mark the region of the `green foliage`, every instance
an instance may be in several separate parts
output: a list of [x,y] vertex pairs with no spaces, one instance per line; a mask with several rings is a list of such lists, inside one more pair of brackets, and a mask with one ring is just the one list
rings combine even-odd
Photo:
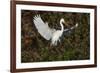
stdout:
[[[78,60],[82,60],[89,59],[90,57],[90,14],[88,13],[80,13],[64,12],[58,12],[42,11],[36,11],[26,10],[22,10],[21,13],[21,61],[24,62],[36,62],[53,61],[57,61]],[[45,40],[38,32],[33,22],[33,16],[40,14],[43,21],[47,22],[49,23],[49,27],[57,29],[61,28],[59,22],[61,18],[64,18],[68,25],[64,25],[64,29],[69,28],[76,24],[77,23],[80,25],[69,34],[71,35],[63,35],[61,42],[56,46],[50,46],[50,41]],[[66,31],[65,33],[67,33]]]

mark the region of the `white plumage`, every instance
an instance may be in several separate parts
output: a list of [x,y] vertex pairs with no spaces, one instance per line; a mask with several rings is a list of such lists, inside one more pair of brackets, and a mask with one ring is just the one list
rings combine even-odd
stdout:
[[[35,25],[35,26],[42,37],[46,39],[47,40],[51,40],[51,45],[57,45],[58,40],[60,43],[60,37],[62,36],[64,29],[63,23],[65,22],[63,18],[60,19],[61,30],[59,30],[53,29],[49,27],[47,21],[46,23],[41,19],[40,15],[36,15],[33,20],[33,21]],[[77,24],[76,26],[78,26]],[[73,26],[73,28],[74,28],[74,27]],[[67,30],[66,29],[66,31],[67,31]]]
[[51,29],[48,25],[48,23],[44,23],[40,16],[41,15],[36,15],[38,16],[35,16],[33,20],[36,27],[38,31],[41,35],[42,36],[47,40],[50,40],[52,36],[53,32],[55,32],[55,29]]

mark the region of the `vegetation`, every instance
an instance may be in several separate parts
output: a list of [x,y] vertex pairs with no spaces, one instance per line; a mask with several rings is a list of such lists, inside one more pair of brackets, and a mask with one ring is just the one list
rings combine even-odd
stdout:
[[[67,12],[58,12],[42,11],[38,11],[26,10],[22,10],[21,13],[21,62],[37,62],[54,61],[62,61],[67,60],[65,61],[72,60],[85,60],[90,58],[90,14],[88,13],[83,13]],[[49,25],[51,28],[60,29],[59,19],[64,18],[68,25],[64,25],[64,29],[69,28],[77,23],[79,24],[79,26],[70,32],[64,32],[62,39],[61,37],[61,42],[56,46],[50,46],[50,41],[45,40],[38,32],[33,22],[33,16],[40,14],[42,19],[47,22],[49,23]]]

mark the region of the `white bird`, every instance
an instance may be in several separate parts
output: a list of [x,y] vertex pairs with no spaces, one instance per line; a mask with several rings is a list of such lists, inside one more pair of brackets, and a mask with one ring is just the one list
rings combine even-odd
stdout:
[[62,18],[61,17],[60,22],[61,30],[57,30],[52,34],[51,43],[53,45],[57,45],[58,40],[60,43],[60,37],[62,36],[64,29],[63,23],[65,23],[64,19]]
[[40,15],[36,15],[36,17],[35,15],[33,21],[35,25],[35,26],[42,37],[46,39],[47,40],[51,40],[51,45],[55,45],[56,47],[58,40],[60,43],[60,38],[62,35],[64,31],[64,28],[63,23],[65,23],[64,19],[62,18],[61,17],[60,22],[61,30],[59,30],[53,29],[49,27],[47,21],[46,23],[41,19]]

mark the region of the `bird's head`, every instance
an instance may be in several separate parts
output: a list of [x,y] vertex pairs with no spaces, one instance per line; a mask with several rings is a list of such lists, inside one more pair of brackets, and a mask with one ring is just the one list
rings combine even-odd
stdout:
[[65,21],[63,17],[62,19],[61,17],[60,22],[65,23]]
[[64,18],[61,18],[60,21],[60,23],[64,23],[62,24],[67,25],[66,20],[65,22]]

